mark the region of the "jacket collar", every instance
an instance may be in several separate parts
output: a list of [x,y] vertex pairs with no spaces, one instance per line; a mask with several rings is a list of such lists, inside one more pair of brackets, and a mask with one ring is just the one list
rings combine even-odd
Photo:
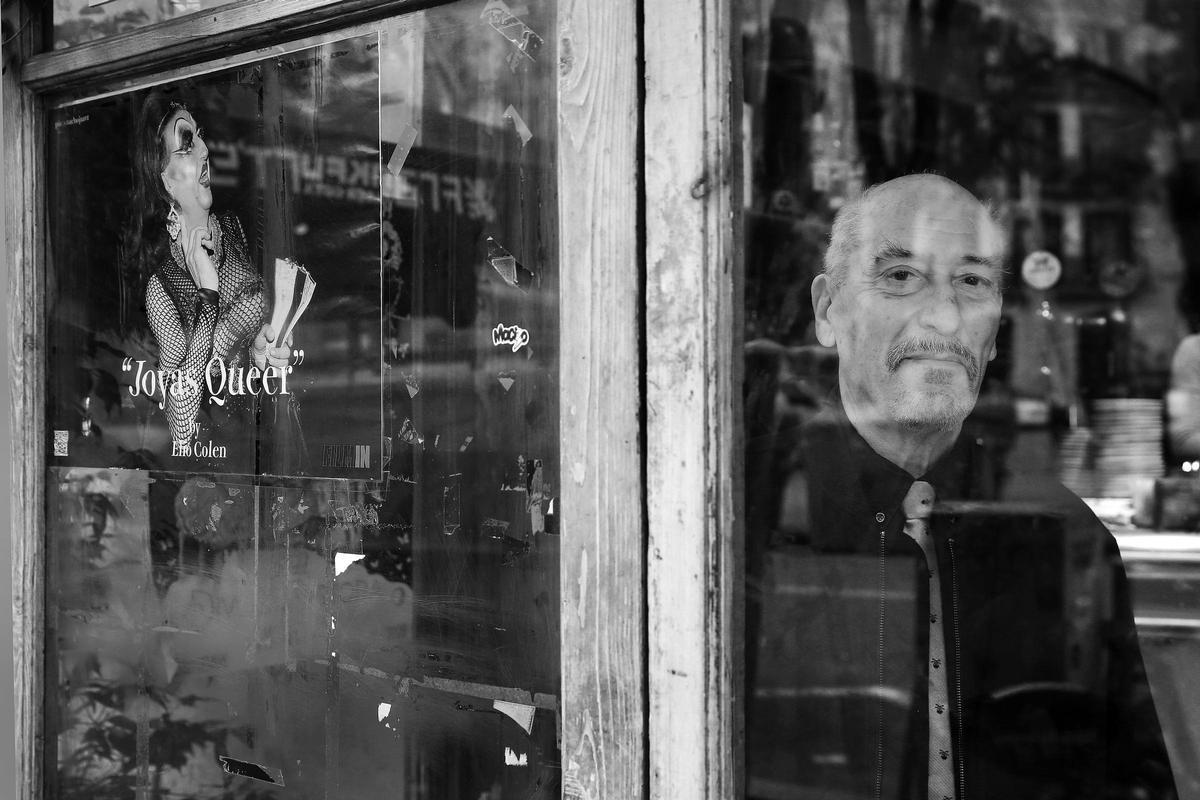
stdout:
[[[828,400],[824,409],[804,426],[801,438],[809,484],[809,495],[815,543],[824,548],[859,550],[866,544],[872,546],[880,528],[890,529],[903,519],[901,509],[903,500],[914,480],[910,474],[874,451],[848,419],[838,396],[835,392]],[[933,484],[939,500],[960,499],[969,496],[970,468],[970,442],[962,435],[920,479]],[[875,524],[863,525],[868,519]]]

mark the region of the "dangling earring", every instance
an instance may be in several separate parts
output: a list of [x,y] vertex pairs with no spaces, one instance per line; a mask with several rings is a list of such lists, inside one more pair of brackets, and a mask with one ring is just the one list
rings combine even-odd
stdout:
[[166,227],[168,233],[172,241],[177,241],[181,232],[181,227],[180,216],[177,208],[172,204],[167,216]]

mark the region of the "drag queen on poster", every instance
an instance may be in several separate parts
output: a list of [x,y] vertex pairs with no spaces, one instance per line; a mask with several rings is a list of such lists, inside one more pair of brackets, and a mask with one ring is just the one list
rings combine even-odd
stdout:
[[[159,350],[159,369],[185,383],[189,391],[166,391],[165,407],[173,443],[192,439],[203,394],[206,367],[218,356],[230,370],[248,366],[286,368],[290,351],[290,341],[275,347],[275,332],[267,320],[268,308],[261,275],[250,262],[244,232],[236,215],[212,212],[211,165],[201,127],[183,102],[156,92],[146,99],[139,116],[135,142],[133,204],[126,248],[144,292],[146,314]],[[234,416],[253,408],[253,398],[243,397],[241,408],[225,406]]]

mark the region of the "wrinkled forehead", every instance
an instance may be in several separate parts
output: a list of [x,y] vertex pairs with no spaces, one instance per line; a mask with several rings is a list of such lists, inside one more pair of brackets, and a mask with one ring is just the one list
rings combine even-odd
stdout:
[[869,256],[886,246],[897,246],[919,257],[955,262],[974,259],[1002,260],[1006,245],[1006,238],[1003,230],[992,217],[985,206],[964,190],[938,186],[932,187],[909,186],[874,197],[864,212],[862,245]]

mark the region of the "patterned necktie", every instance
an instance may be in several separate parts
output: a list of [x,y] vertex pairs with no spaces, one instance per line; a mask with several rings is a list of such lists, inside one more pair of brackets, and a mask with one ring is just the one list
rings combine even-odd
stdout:
[[924,554],[929,578],[929,638],[928,701],[929,735],[928,766],[928,800],[955,800],[954,759],[952,749],[944,629],[942,617],[942,594],[935,549],[929,530],[929,522],[934,500],[934,489],[928,482],[915,481],[902,502],[906,520],[904,532],[919,545]]

